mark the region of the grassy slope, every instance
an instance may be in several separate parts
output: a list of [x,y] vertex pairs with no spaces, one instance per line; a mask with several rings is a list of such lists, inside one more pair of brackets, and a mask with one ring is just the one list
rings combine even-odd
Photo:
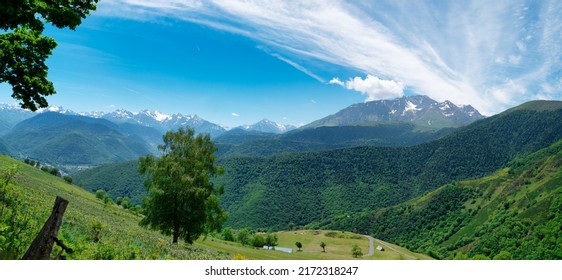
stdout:
[[[248,259],[277,260],[349,260],[354,259],[351,255],[351,249],[354,244],[358,244],[365,255],[369,252],[369,242],[366,237],[348,232],[322,231],[283,231],[275,233],[278,235],[278,247],[293,248],[294,252],[290,253],[260,249],[244,246],[238,243],[209,238],[201,242],[201,244],[218,250],[229,252],[240,255]],[[367,257],[365,256],[360,259],[371,260],[391,260],[414,259],[430,259],[430,257],[420,254],[414,253],[404,248],[376,239],[374,244],[375,248],[380,245],[386,249],[383,252],[375,250],[374,255]],[[294,243],[298,241],[303,244],[302,251],[298,252]],[[319,245],[323,240],[327,244],[325,253],[322,249]]]
[[[482,254],[492,258],[502,251],[507,251],[516,259],[562,259],[562,235],[560,229],[562,222],[562,147],[562,140],[555,144],[528,156],[513,161],[507,167],[489,176],[446,185],[426,195],[396,206],[378,210],[373,213],[364,213],[354,220],[348,223],[347,227],[359,224],[371,228],[374,235],[418,251],[431,252],[442,258],[451,258],[460,252],[472,257],[477,254]],[[346,217],[341,217],[328,226],[346,228]]]
[[[29,166],[4,155],[0,155],[0,172],[11,166],[18,165],[18,174],[9,186],[10,193],[18,196],[23,202],[17,209],[27,225],[20,236],[16,252],[11,258],[20,258],[28,247],[48,217],[56,195],[60,196],[70,201],[65,213],[58,237],[75,252],[66,256],[70,259],[231,259],[234,255],[239,254],[251,259],[351,259],[351,244],[359,244],[365,254],[369,251],[367,238],[350,233],[338,234],[338,238],[315,234],[311,231],[293,232],[279,232],[279,247],[294,247],[296,239],[303,243],[305,252],[290,254],[281,252],[256,249],[209,238],[200,241],[193,245],[182,244],[175,246],[168,245],[170,238],[157,232],[143,228],[138,225],[140,218],[132,213],[114,205],[105,205],[92,194],[74,185],[68,184],[61,179]],[[374,256],[363,259],[426,259],[427,256],[412,253],[395,245],[384,243],[385,247],[389,246],[398,251],[390,250],[383,252],[376,251]],[[97,243],[93,242],[92,221],[100,221],[104,226],[101,236],[101,241]],[[326,253],[320,252],[319,241],[324,241],[328,244]],[[0,258],[7,258],[0,245]],[[59,249],[55,247],[53,257],[57,254]],[[374,247],[384,242],[377,240]],[[356,235],[359,239],[351,238]]]
[[[18,209],[22,219],[29,223],[20,236],[20,243],[15,253],[17,257],[21,257],[48,217],[56,196],[62,196],[70,202],[66,210],[59,236],[71,248],[76,252],[67,256],[71,259],[230,259],[231,256],[216,252],[197,245],[190,246],[182,243],[177,246],[167,245],[171,239],[155,231],[148,230],[139,226],[139,217],[114,205],[105,205],[92,194],[76,186],[68,184],[61,179],[38,170],[6,156],[0,154],[0,172],[9,166],[17,165],[19,170],[15,179],[9,186],[10,192],[20,197],[23,203]],[[93,242],[91,227],[92,221],[100,221],[104,226],[101,236],[101,241],[97,243]]]

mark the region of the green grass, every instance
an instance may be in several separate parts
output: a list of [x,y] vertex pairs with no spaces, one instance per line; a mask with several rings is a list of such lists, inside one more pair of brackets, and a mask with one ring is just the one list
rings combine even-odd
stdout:
[[[56,196],[61,196],[69,201],[59,233],[59,239],[63,240],[67,246],[73,249],[74,253],[66,255],[70,259],[231,259],[231,255],[220,253],[198,245],[190,245],[182,243],[170,246],[171,238],[139,226],[140,217],[115,205],[105,205],[92,194],[74,185],[70,185],[60,178],[51,175],[8,157],[0,154],[0,172],[10,166],[18,165],[18,172],[8,189],[11,194],[18,197],[22,201],[17,210],[21,221],[28,224],[19,237],[19,244],[10,256],[12,258],[21,258],[50,214]],[[92,222],[97,221],[103,223],[100,242],[93,242]],[[9,258],[2,253],[0,248],[0,257]],[[52,254],[58,253],[57,247]]]
[[[241,256],[246,259],[269,260],[353,260],[351,253],[352,246],[356,244],[360,247],[364,255],[361,260],[397,260],[420,259],[432,259],[425,255],[414,253],[404,248],[375,239],[374,247],[381,246],[386,250],[382,251],[375,250],[373,256],[365,256],[369,251],[369,242],[367,238],[361,235],[348,232],[334,231],[310,230],[303,231],[285,231],[277,232],[278,240],[278,247],[292,248],[294,253],[288,253],[244,246],[238,243],[225,241],[212,238],[200,241],[200,244],[210,248],[232,254]],[[297,251],[296,241],[303,243],[302,251]],[[326,242],[326,252],[323,252],[319,242]]]

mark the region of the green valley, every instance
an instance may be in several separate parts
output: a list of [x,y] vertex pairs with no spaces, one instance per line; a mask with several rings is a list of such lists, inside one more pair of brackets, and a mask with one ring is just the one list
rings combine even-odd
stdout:
[[525,157],[518,158],[510,163],[504,168],[489,176],[478,179],[454,182],[441,187],[423,196],[395,206],[357,214],[351,218],[342,216],[329,222],[325,227],[350,228],[358,227],[378,237],[401,245],[416,251],[427,253],[437,258],[450,258],[463,259],[483,256],[488,258],[539,259],[562,259],[562,227],[562,164],[562,140],[556,144]]

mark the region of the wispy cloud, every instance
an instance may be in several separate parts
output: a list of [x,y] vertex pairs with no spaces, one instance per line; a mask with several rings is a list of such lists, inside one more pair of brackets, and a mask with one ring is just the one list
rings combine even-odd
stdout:
[[[556,88],[560,82],[562,58],[562,1],[515,1],[377,1],[370,2],[309,0],[291,1],[225,0],[204,1],[156,0],[117,0],[107,4],[100,2],[100,13],[112,16],[124,16],[141,20],[153,19],[164,16],[193,22],[250,37],[275,50],[278,58],[313,77],[321,80],[308,65],[293,63],[303,57],[335,64],[368,74],[381,80],[394,81],[399,84],[439,100],[447,99],[460,104],[472,104],[486,114],[495,113],[524,101],[547,95],[560,100],[562,93],[544,92],[544,89]],[[345,80],[351,77],[339,77]]]
[[236,118],[239,117],[240,117],[240,115],[236,113],[231,113],[231,116]]

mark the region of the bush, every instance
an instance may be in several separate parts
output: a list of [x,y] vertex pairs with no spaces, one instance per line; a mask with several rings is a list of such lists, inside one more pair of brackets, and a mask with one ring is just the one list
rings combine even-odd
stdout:
[[352,247],[352,256],[355,258],[359,258],[363,256],[363,254],[361,248],[356,244],[355,243]]
[[67,183],[72,184],[73,182],[73,180],[71,176],[67,175],[66,174],[63,178]]
[[303,246],[301,242],[297,241],[296,243],[295,241],[295,244],[298,249],[298,251],[301,251],[302,250],[302,246]]
[[262,247],[266,245],[265,239],[263,235],[261,234],[257,234],[252,238],[251,243],[253,247]]
[[104,197],[107,195],[105,191],[101,189],[97,190],[95,194],[96,194],[96,198],[103,201]]
[[232,229],[233,228],[227,227],[223,229],[221,234],[223,239],[223,240],[230,241],[234,241],[234,235]]
[[493,259],[494,260],[512,260],[512,256],[510,252],[506,251],[502,251],[496,255]]
[[95,220],[91,223],[92,241],[96,243],[100,241],[102,231],[105,226],[100,221],[96,220]]

